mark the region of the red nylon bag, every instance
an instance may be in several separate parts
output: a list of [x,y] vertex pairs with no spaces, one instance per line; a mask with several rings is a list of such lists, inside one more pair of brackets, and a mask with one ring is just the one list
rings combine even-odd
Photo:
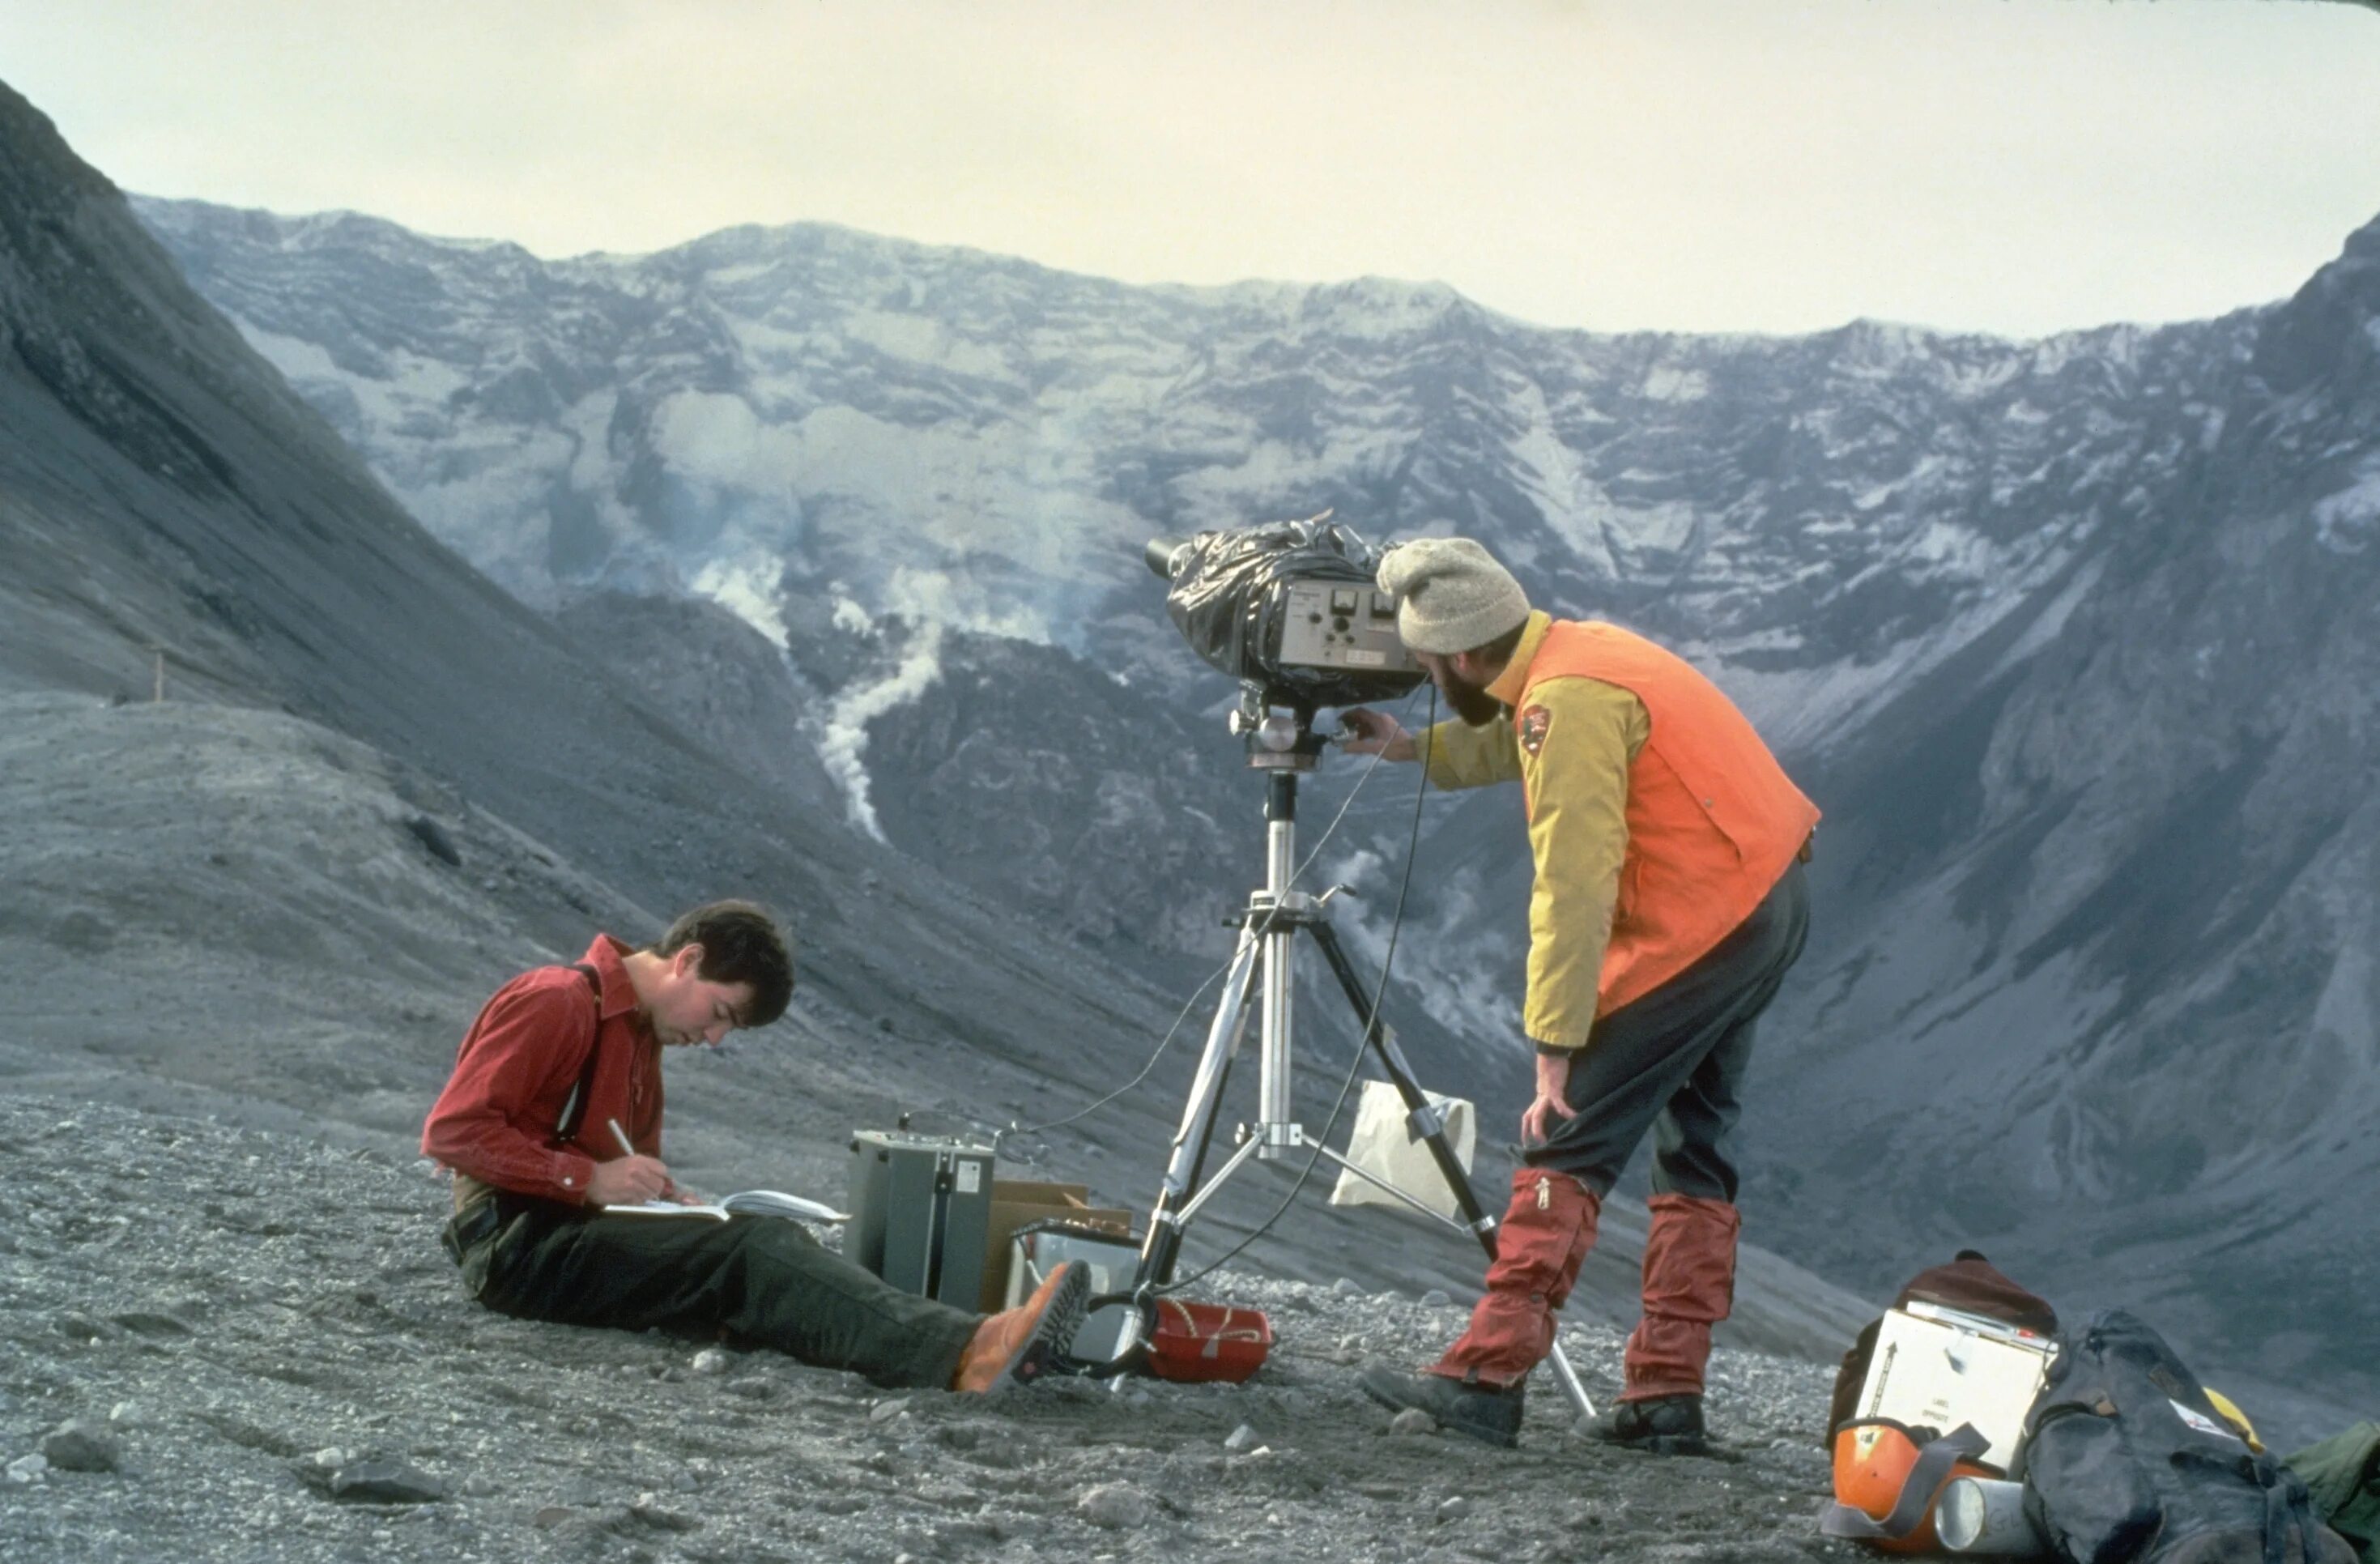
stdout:
[[1148,1348],[1148,1370],[1154,1377],[1178,1383],[1212,1382],[1239,1383],[1253,1375],[1266,1360],[1274,1338],[1267,1316],[1259,1310],[1165,1298],[1158,1300],[1158,1323]]

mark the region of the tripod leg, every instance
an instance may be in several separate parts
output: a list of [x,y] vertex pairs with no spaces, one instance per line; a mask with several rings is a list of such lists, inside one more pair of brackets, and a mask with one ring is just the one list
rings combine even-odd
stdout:
[[[1250,1008],[1255,1004],[1259,968],[1252,963],[1241,996],[1241,1015],[1214,1085],[1214,1100],[1220,1103],[1228,1089],[1232,1065],[1238,1055]],[[1201,1187],[1207,1158],[1220,1115],[1209,1111],[1201,1129],[1184,1190],[1185,1198]],[[1153,1279],[1160,1286],[1172,1281],[1173,1263],[1170,1258],[1160,1274]],[[1186,1226],[1189,1213],[1178,1204],[1175,1209],[1182,1212],[1182,1223]]]
[[[1442,1124],[1390,1031],[1376,1014],[1371,1016],[1365,1041],[1373,1047],[1409,1113],[1409,1122],[1423,1132],[1431,1154],[1468,1225],[1492,1263],[1497,1253],[1497,1219],[1481,1209],[1462,1165],[1444,1137]],[[1330,924],[1319,922],[1312,927],[1318,945],[1361,1024],[1372,1009],[1372,996],[1366,990]],[[1580,1417],[1593,1418],[1596,1409],[1557,1338],[1548,1356],[1563,1393]]]
[[[1253,919],[1242,933],[1172,1147],[1163,1185],[1153,1206],[1131,1290],[1137,1294],[1170,1278],[1183,1240],[1183,1206],[1193,1197],[1212,1130],[1223,1080],[1243,1035],[1260,945]],[[1141,1324],[1137,1310],[1125,1321],[1118,1346],[1119,1358],[1140,1344]]]
[[1561,1389],[1580,1418],[1591,1420],[1597,1416],[1597,1411],[1575,1370],[1563,1351],[1558,1333],[1548,1357]]
[[[1420,1131],[1439,1171],[1470,1228],[1492,1262],[1496,1252],[1496,1219],[1480,1206],[1461,1163],[1443,1135],[1443,1125],[1387,1026],[1375,1015],[1363,1041],[1376,1051],[1390,1081],[1408,1111],[1410,1124]],[[1311,931],[1361,1024],[1371,1008],[1372,1001],[1330,924],[1317,922]]]

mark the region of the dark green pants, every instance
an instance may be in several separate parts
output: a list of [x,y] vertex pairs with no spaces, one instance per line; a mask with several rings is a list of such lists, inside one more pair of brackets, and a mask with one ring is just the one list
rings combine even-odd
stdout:
[[858,1373],[885,1387],[947,1387],[979,1317],[901,1290],[820,1245],[796,1221],[765,1217],[708,1218],[604,1216],[541,1201],[500,1194],[459,1214],[447,1228],[446,1246],[462,1269],[466,1285],[484,1305],[508,1314],[554,1323],[732,1337],[780,1350],[806,1363]]

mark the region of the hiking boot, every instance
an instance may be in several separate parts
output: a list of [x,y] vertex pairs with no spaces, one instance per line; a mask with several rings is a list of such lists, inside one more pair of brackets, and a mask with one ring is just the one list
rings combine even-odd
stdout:
[[1489,1444],[1506,1448],[1516,1446],[1524,1408],[1524,1386],[1518,1382],[1507,1388],[1468,1384],[1440,1375],[1400,1372],[1384,1366],[1366,1367],[1358,1379],[1362,1389],[1371,1399],[1396,1411],[1415,1408],[1430,1415],[1439,1425]]
[[1590,1427],[1591,1436],[1600,1441],[1663,1455],[1702,1455],[1709,1452],[1699,1395],[1685,1394],[1620,1402]]
[[1065,1353],[1084,1318],[1090,1288],[1089,1268],[1078,1260],[1059,1264],[1022,1305],[984,1318],[965,1348],[951,1387],[963,1393],[996,1393],[1036,1379],[1047,1370],[1052,1359]]

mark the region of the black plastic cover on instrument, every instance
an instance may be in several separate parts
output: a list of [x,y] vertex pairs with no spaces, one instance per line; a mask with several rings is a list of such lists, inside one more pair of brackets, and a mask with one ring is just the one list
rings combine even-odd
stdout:
[[1168,612],[1184,640],[1208,664],[1236,678],[1263,685],[1273,699],[1311,708],[1336,707],[1393,698],[1415,687],[1422,676],[1405,672],[1372,674],[1345,668],[1284,666],[1279,661],[1287,585],[1293,581],[1375,582],[1378,554],[1349,528],[1328,520],[1325,517],[1202,532],[1170,554]]

